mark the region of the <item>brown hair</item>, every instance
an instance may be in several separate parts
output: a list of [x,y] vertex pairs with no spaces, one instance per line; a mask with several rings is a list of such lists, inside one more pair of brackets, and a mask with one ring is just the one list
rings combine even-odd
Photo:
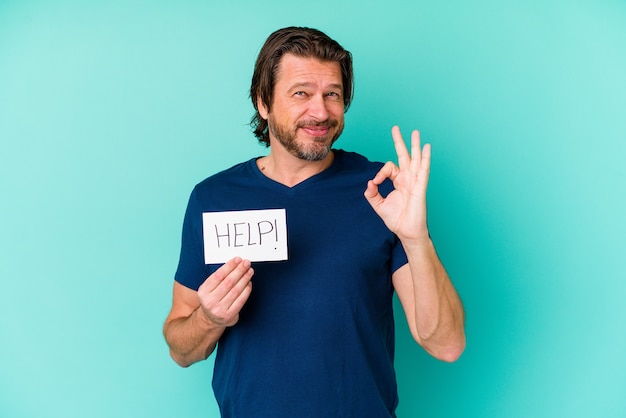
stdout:
[[338,62],[341,68],[343,87],[344,111],[347,111],[352,100],[353,94],[353,81],[352,58],[351,54],[335,41],[319,30],[302,27],[287,27],[276,31],[270,35],[261,49],[256,61],[250,91],[250,95],[255,111],[250,123],[254,134],[261,143],[269,146],[268,122],[262,118],[258,110],[257,100],[261,100],[269,111],[273,102],[274,88],[280,60],[284,54],[289,53],[301,57],[312,57],[324,61]]

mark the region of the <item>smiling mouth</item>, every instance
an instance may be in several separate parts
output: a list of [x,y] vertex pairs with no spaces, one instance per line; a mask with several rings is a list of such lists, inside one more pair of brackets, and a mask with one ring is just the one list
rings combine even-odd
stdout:
[[308,134],[315,137],[322,137],[327,135],[331,127],[327,126],[304,126],[300,128],[302,129]]
[[338,122],[335,120],[327,120],[322,122],[312,121],[303,121],[297,126],[304,131],[309,135],[316,138],[321,138],[326,136],[330,132],[331,128],[338,126]]

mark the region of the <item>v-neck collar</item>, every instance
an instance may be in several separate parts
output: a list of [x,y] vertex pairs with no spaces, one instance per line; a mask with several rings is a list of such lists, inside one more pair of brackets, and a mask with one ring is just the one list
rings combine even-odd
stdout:
[[257,164],[257,160],[263,157],[257,157],[252,159],[248,163],[255,176],[260,177],[262,183],[275,190],[290,193],[294,193],[300,190],[305,189],[318,182],[330,176],[336,172],[340,164],[338,164],[338,159],[343,157],[341,150],[337,150],[333,149],[334,157],[330,166],[320,172],[309,177],[298,183],[293,186],[289,186],[272,179],[264,174],[258,166]]

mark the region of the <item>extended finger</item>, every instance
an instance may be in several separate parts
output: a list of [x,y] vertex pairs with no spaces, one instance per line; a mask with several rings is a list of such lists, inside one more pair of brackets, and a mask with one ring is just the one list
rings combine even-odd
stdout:
[[411,160],[409,153],[400,131],[400,129],[397,125],[392,128],[392,136],[394,143],[395,148],[398,158],[398,164],[401,169],[404,167],[409,165]]
[[421,169],[429,172],[430,170],[431,154],[431,145],[427,143],[428,144],[425,144],[423,149],[422,152],[421,165]]
[[430,172],[431,158],[431,144],[425,144],[422,153],[421,163],[420,170],[421,171],[420,176],[421,181],[424,183],[423,187],[426,188],[428,181]]
[[416,174],[419,170],[421,165],[422,156],[420,138],[420,132],[417,130],[413,130],[411,136],[411,171]]

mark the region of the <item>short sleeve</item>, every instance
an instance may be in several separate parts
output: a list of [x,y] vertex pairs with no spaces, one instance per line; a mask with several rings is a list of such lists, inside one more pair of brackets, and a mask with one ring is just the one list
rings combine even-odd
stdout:
[[184,218],[182,231],[180,256],[178,266],[175,275],[175,280],[179,283],[194,290],[198,290],[201,285],[211,273],[210,268],[204,263],[202,233],[202,215],[198,204],[197,193],[197,188],[194,188],[190,196]]
[[404,248],[401,243],[401,242],[396,235],[394,245],[392,249],[391,260],[391,270],[393,274],[401,267],[408,263],[408,259],[405,252]]

